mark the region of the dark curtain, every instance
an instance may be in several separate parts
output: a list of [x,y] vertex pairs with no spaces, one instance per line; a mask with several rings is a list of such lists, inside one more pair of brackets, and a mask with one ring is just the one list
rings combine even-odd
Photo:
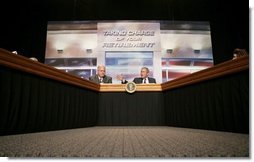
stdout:
[[165,109],[166,119],[166,124],[169,126],[184,127],[202,129],[225,131],[234,132],[245,133],[249,133],[249,71],[245,71],[237,74],[229,75],[217,79],[211,80],[193,85],[188,86],[175,89],[164,92]]
[[245,133],[249,133],[249,71],[245,71],[235,74],[187,86],[169,90],[165,92],[136,92],[132,94],[125,92],[111,92],[100,93],[67,84],[6,68],[1,66],[0,69],[0,135],[56,130],[85,127],[98,125],[101,126],[158,126],[163,125],[201,129]]
[[0,67],[0,104],[1,108],[0,119],[0,135],[8,134],[23,133],[41,131],[45,131],[63,129],[83,127],[92,126],[96,125],[97,120],[98,94],[95,92],[48,79],[35,76],[30,74],[8,69],[4,67]]
[[132,94],[125,92],[119,92],[117,93],[100,93],[98,113],[98,125],[105,126],[109,126],[107,125],[114,126],[154,126],[165,125],[164,113],[163,100],[163,94],[160,92],[135,92]]

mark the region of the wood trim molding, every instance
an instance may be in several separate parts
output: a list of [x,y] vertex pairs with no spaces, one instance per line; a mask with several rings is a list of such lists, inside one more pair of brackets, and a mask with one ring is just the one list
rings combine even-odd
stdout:
[[[55,68],[19,55],[16,55],[6,50],[0,48],[0,65],[8,67],[14,69],[37,75],[43,77],[59,81],[65,83],[96,91],[101,92],[125,92],[125,84],[103,84],[99,85],[88,80],[85,80],[76,76],[66,73]],[[249,56],[243,56],[234,60],[230,60],[212,67],[177,79],[167,82],[160,84],[138,84],[136,91],[164,91],[204,81],[220,77],[226,75],[240,72],[241,71],[249,69]]]
[[73,85],[92,90],[97,91],[99,91],[100,86],[99,85],[92,82],[75,76],[64,72],[55,68],[30,59],[23,56],[14,54],[9,51],[2,49],[0,49],[0,65],[8,67],[12,69],[14,69],[18,70],[37,75],[43,77],[59,81],[65,83]]
[[[101,84],[100,87],[100,92],[123,92],[127,91],[125,89],[126,84]],[[136,90],[137,92],[140,91],[152,91],[150,92],[157,91],[162,91],[161,86],[161,84],[137,84]]]

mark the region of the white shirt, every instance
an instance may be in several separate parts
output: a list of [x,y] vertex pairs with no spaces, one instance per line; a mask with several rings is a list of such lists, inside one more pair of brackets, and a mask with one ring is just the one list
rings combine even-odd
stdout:
[[103,83],[103,78],[102,78],[98,76],[100,83]]
[[149,82],[148,77],[146,78],[144,78],[143,81],[144,84],[148,84]]

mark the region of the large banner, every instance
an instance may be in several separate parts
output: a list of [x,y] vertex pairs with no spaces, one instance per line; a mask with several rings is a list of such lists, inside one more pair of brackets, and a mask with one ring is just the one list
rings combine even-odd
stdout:
[[124,22],[122,23],[98,23],[98,51],[160,51],[161,46],[160,43],[160,23],[148,23],[128,22]]
[[[136,77],[140,77],[140,69],[144,66],[148,67],[150,71],[150,76],[158,78],[161,76],[161,67],[154,68],[154,62],[160,62],[161,57],[160,56],[161,45],[160,42],[160,23],[152,22],[117,22],[115,23],[98,23],[98,40],[97,51],[105,60],[104,63],[107,67],[107,73],[113,77],[113,82],[117,83],[116,75],[120,74],[124,76],[128,80],[132,80]],[[102,63],[104,60],[101,60]]]
[[121,83],[116,78],[117,74],[121,74],[128,80],[133,80],[133,78],[140,76],[140,70],[144,65],[150,69],[150,76],[155,78],[158,84],[175,79],[213,66],[213,59],[210,26],[209,22],[164,21],[143,21],[125,20],[123,21],[102,21],[58,22],[48,22],[47,41],[46,46],[45,63],[49,65],[69,73],[80,77],[86,79],[90,76],[96,74],[96,69],[98,65],[106,65],[106,74],[113,77],[113,84]]

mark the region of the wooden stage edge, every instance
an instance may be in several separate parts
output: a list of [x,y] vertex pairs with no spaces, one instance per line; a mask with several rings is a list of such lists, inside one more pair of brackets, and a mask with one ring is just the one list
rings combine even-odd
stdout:
[[[2,66],[24,72],[51,79],[83,88],[99,92],[125,92],[125,84],[102,84],[100,85],[92,82],[64,72],[55,68],[36,61],[34,61],[26,57],[19,55],[14,54],[9,51],[0,48],[0,66]],[[176,79],[171,81],[160,84],[141,84],[137,85],[136,92],[143,91],[147,91],[156,92],[164,91],[180,87],[197,83],[208,80],[213,79],[227,75],[237,73],[249,69],[249,56],[243,56],[233,60],[229,60],[225,62],[203,70]]]

